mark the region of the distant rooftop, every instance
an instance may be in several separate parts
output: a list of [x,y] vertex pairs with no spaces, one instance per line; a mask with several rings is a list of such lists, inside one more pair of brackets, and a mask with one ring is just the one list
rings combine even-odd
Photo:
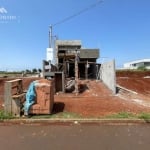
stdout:
[[133,61],[125,63],[124,64],[124,68],[129,69],[137,69],[139,67],[143,67],[143,66],[147,68],[148,69],[150,69],[150,59],[142,59]]
[[135,63],[148,62],[150,62],[150,59],[138,59],[140,60],[131,61],[124,64],[130,64],[133,63],[131,64]]

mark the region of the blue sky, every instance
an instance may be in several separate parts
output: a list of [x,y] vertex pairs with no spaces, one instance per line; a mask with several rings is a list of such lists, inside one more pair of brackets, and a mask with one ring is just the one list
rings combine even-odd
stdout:
[[[110,60],[115,58],[117,67],[122,67],[123,63],[137,59],[150,58],[150,0],[103,0],[103,2],[95,7],[63,23],[53,27],[53,34],[58,36],[58,38],[62,40],[75,39],[81,40],[84,48],[100,48],[100,57],[99,61],[103,61],[104,58]],[[48,32],[50,24],[54,24],[69,16],[73,15],[99,0],[0,0],[0,71],[1,70],[41,68],[43,59],[46,59],[46,49],[48,46]],[[8,18],[4,20],[3,16],[8,16]],[[6,12],[2,11],[1,7],[4,8]]]

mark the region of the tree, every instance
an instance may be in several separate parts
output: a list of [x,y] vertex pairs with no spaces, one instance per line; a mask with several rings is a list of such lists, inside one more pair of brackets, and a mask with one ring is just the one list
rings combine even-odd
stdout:
[[31,73],[31,70],[27,69],[24,71],[27,73]]
[[40,73],[43,71],[39,68],[38,71]]
[[32,73],[37,73],[37,69],[35,68],[33,68],[32,71]]

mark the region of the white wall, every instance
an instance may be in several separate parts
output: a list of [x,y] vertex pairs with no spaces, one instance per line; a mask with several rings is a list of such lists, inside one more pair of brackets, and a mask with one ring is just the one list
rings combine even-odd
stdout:
[[54,61],[54,53],[53,48],[47,48],[46,53],[46,59],[47,61],[51,61],[52,65]]
[[100,73],[101,73],[100,77],[101,79],[108,88],[112,90],[115,95],[116,91],[116,77],[115,64],[115,60],[111,60],[113,61],[106,62],[101,65],[101,69]]

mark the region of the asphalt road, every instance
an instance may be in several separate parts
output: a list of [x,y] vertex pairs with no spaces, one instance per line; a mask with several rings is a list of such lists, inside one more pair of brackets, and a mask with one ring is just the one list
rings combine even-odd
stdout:
[[40,125],[10,125],[5,126],[0,124],[0,150],[57,150],[150,150],[150,125],[147,124],[143,125],[83,125],[75,124],[73,125],[44,125],[46,126]]

